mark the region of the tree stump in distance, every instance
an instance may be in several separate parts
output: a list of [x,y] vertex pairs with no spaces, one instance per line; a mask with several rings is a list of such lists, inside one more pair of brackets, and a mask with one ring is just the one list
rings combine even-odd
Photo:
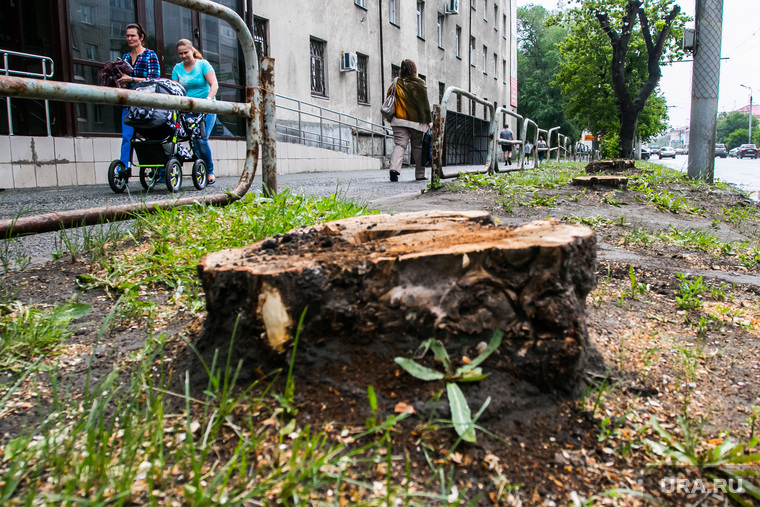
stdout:
[[582,186],[604,186],[618,188],[625,187],[627,186],[628,178],[624,176],[599,175],[601,176],[581,176],[573,178],[572,183],[573,185]]
[[386,348],[390,364],[401,340],[412,346],[434,335],[449,344],[472,344],[489,339],[496,328],[505,333],[496,361],[487,360],[486,368],[499,366],[519,378],[547,388],[571,389],[585,360],[588,343],[584,312],[586,296],[595,284],[596,239],[592,229],[546,220],[531,222],[515,228],[497,227],[486,212],[426,212],[356,217],[296,230],[242,248],[211,253],[197,267],[206,295],[208,320],[198,348],[227,350],[237,320],[236,353],[256,367],[274,363],[280,366],[292,343],[302,312],[306,309],[296,357],[308,361],[311,347],[324,355],[341,357],[341,346],[364,344]]
[[586,174],[614,173],[637,171],[634,161],[629,159],[610,159],[606,160],[601,160],[591,161],[585,168]]

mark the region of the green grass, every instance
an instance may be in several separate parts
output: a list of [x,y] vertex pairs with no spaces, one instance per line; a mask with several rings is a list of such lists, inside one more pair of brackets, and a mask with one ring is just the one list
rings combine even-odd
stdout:
[[109,255],[100,256],[98,260],[99,269],[95,273],[81,276],[79,282],[84,289],[102,287],[122,295],[121,321],[155,319],[156,305],[147,288],[156,286],[168,289],[170,301],[175,305],[193,312],[201,311],[205,305],[196,266],[202,257],[211,252],[232,248],[239,248],[267,237],[309,225],[368,213],[367,206],[342,200],[338,194],[320,198],[299,196],[286,191],[271,198],[249,194],[240,201],[223,208],[196,205],[163,211],[157,214],[139,218],[136,229],[125,243],[110,243]]

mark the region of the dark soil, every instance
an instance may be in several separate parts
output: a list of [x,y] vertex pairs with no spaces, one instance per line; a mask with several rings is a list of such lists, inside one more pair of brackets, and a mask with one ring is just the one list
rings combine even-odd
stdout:
[[[410,456],[413,481],[420,482],[431,473],[425,454],[437,463],[449,460],[458,486],[471,499],[483,491],[479,504],[522,505],[570,505],[575,498],[588,499],[613,488],[645,492],[670,505],[724,505],[722,493],[665,493],[659,481],[672,477],[699,478],[700,471],[666,466],[645,446],[644,437],[656,439],[648,422],[653,416],[672,433],[679,434],[676,417],[685,413],[693,422],[705,418],[703,447],[714,446],[728,430],[736,440],[747,440],[751,430],[747,421],[754,405],[760,405],[760,274],[757,263],[749,268],[736,256],[700,250],[688,244],[654,242],[642,247],[622,240],[636,228],[655,232],[674,228],[706,231],[726,241],[752,241],[758,249],[760,207],[740,194],[719,190],[699,194],[679,185],[668,188],[702,210],[699,214],[673,213],[637,199],[637,192],[623,190],[614,193],[615,205],[604,201],[611,189],[568,187],[537,193],[543,197],[559,196],[552,207],[516,206],[508,213],[495,194],[481,190],[428,192],[418,196],[383,201],[380,209],[394,211],[485,209],[503,224],[514,225],[543,218],[600,217],[611,221],[597,221],[597,286],[586,299],[586,319],[592,351],[583,382],[572,394],[544,391],[526,382],[494,374],[488,381],[465,386],[465,394],[474,413],[490,396],[491,402],[478,423],[487,431],[479,432],[477,445],[461,444],[449,454],[457,434],[443,425],[425,424],[450,418],[442,382],[419,382],[386,359],[398,355],[411,356],[416,340],[399,341],[395,350],[379,350],[367,342],[347,340],[343,354],[321,352],[318,345],[297,352],[295,384],[299,423],[320,427],[330,423],[341,428],[363,428],[371,414],[366,391],[370,384],[378,394],[380,421],[411,405],[416,413],[402,422],[393,438],[393,453]],[[74,393],[83,391],[88,366],[92,380],[101,378],[132,352],[143,346],[150,333],[142,325],[116,326],[99,339],[99,331],[117,299],[101,289],[81,291],[76,278],[90,269],[85,261],[60,260],[6,275],[0,279],[4,290],[27,303],[54,305],[73,298],[94,308],[55,360],[65,370],[63,384]],[[170,335],[167,357],[175,373],[197,368],[183,341],[193,342],[202,334],[205,317],[179,313],[157,319],[154,331]],[[31,395],[14,396],[0,419],[0,435],[14,436],[37,419],[36,404]],[[710,289],[700,296],[702,307],[690,310],[677,309],[681,273],[693,280],[699,275]],[[729,223],[724,209],[751,209],[751,220]],[[446,344],[456,362],[474,351],[454,343]],[[646,501],[627,496],[615,505],[642,505]],[[631,295],[631,268],[641,292]],[[287,367],[289,355],[269,367]],[[251,368],[251,378],[268,372]],[[159,290],[155,298],[167,299]]]

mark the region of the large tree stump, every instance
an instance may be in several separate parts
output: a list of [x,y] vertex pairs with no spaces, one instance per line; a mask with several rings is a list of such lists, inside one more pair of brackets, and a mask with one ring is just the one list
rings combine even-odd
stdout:
[[588,341],[584,318],[585,298],[595,283],[595,235],[590,229],[547,220],[532,222],[516,228],[496,227],[486,212],[423,212],[392,215],[371,215],[341,220],[280,235],[243,248],[212,253],[201,260],[198,269],[206,294],[208,317],[202,348],[226,349],[237,320],[236,351],[261,366],[273,360],[282,362],[283,352],[289,350],[302,312],[307,308],[297,349],[299,358],[310,345],[329,346],[338,356],[342,345],[361,343],[387,343],[390,363],[394,347],[400,340],[412,346],[432,336],[452,342],[472,343],[489,338],[496,328],[505,332],[498,363],[512,374],[541,386],[569,389],[584,361]]

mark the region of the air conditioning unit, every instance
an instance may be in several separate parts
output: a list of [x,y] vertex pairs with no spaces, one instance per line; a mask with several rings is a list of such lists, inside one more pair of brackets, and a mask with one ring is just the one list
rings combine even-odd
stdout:
[[459,14],[459,0],[447,0],[444,12],[446,13],[444,14]]
[[341,53],[340,70],[341,72],[356,71],[358,67],[358,58],[356,53],[343,52]]

